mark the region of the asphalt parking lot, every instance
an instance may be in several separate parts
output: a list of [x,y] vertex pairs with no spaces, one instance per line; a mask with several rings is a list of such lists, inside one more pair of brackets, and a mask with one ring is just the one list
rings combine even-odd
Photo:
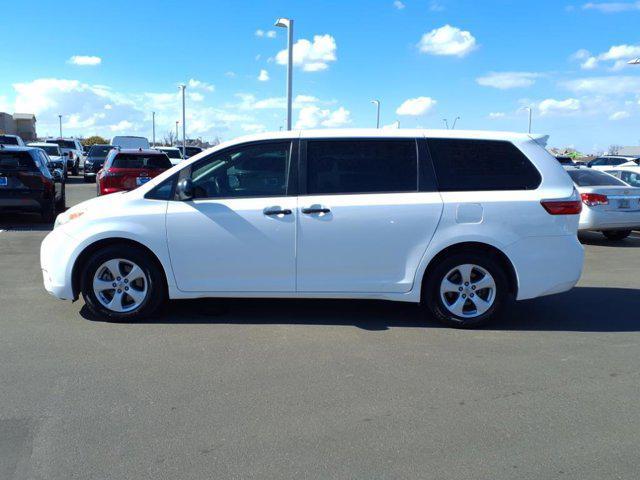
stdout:
[[[585,273],[578,287],[571,292],[517,304],[507,318],[482,331],[462,331],[443,328],[423,317],[416,306],[381,302],[260,300],[184,301],[171,303],[161,317],[141,324],[110,324],[87,319],[80,302],[73,304],[56,300],[45,293],[39,268],[39,244],[50,227],[36,222],[37,217],[10,215],[0,221],[0,479],[221,479],[225,478],[366,479],[389,478],[452,479],[633,479],[640,470],[638,447],[640,427],[640,234],[615,244],[596,234],[582,237],[586,251]],[[70,205],[95,195],[95,185],[71,178],[66,201]]]

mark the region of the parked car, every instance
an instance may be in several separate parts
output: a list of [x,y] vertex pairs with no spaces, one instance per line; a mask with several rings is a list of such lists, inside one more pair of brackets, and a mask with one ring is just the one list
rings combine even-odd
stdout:
[[[187,159],[200,153],[203,151],[203,148],[196,146],[186,146],[185,149],[185,154],[184,158]],[[182,153],[182,147],[179,147],[179,148]]]
[[622,165],[611,170],[606,170],[606,173],[612,175],[621,180],[627,184],[634,187],[640,187],[640,166],[626,166]]
[[23,141],[22,138],[16,135],[2,134],[0,134],[0,145],[26,146],[25,145]]
[[179,163],[183,160],[182,152],[181,148],[174,147],[157,146],[155,149],[165,153],[170,159],[172,164],[175,165]]
[[568,167],[567,171],[579,191],[584,207],[580,216],[579,231],[600,231],[608,240],[621,240],[629,236],[632,230],[640,228],[640,188],[632,187],[619,179],[604,172],[585,168],[574,168]]
[[145,150],[150,148],[149,142],[147,138],[138,136],[115,136],[111,139],[110,143],[112,146],[116,146],[122,149],[137,149],[141,148]]
[[556,155],[556,157],[555,157],[560,164],[564,166],[575,166],[576,164],[573,159],[572,157],[561,155]]
[[49,170],[48,164],[49,159],[46,153],[40,148],[21,146],[0,146],[0,211],[23,211],[40,213],[44,222],[53,222],[56,212],[65,210],[65,187],[63,171],[57,169]]
[[51,138],[46,140],[47,143],[53,143],[58,144],[64,156],[68,156],[68,171],[73,175],[78,175],[79,173],[80,166],[83,162],[84,156],[83,152],[84,152],[83,146],[79,140],[74,138]]
[[142,185],[173,166],[166,154],[154,150],[112,149],[108,154],[104,162],[103,168],[98,173],[96,177],[98,195],[104,195],[122,191],[132,190]]
[[51,171],[57,169],[61,171],[66,178],[68,157],[62,154],[62,152],[58,144],[42,142],[31,142],[26,145],[29,146],[42,149],[47,155],[49,159],[48,167]]
[[599,157],[587,163],[587,167],[599,170],[605,170],[610,169],[613,167],[635,161],[637,159],[634,157],[624,156],[610,155]]
[[354,298],[424,303],[438,320],[456,327],[474,327],[499,316],[511,298],[522,300],[570,290],[580,278],[584,252],[576,236],[582,203],[572,182],[559,163],[529,135],[478,131],[366,130],[329,130],[259,134],[219,145],[202,157],[187,160],[128,193],[99,197],[77,205],[58,217],[55,229],[44,239],[40,252],[45,288],[59,299],[73,300],[82,295],[91,314],[109,320],[131,320],[154,314],[166,298],[237,297]]
[[96,175],[102,168],[105,160],[108,154],[114,147],[107,144],[93,144],[90,148],[84,163],[83,170],[84,181],[87,182],[95,181]]

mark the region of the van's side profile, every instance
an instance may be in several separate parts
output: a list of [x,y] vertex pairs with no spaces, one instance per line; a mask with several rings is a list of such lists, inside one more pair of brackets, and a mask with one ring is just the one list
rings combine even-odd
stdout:
[[104,196],[77,205],[58,217],[55,228],[41,244],[41,263],[46,290],[58,298],[72,300],[81,294],[93,314],[111,320],[127,320],[151,315],[165,299],[212,297],[284,297],[378,299],[423,303],[439,321],[458,327],[480,326],[500,313],[510,299],[523,300],[569,290],[579,281],[584,252],[576,236],[581,202],[567,173],[532,137],[521,133],[406,130],[344,130],[269,133],[245,137],[214,147],[183,162],[131,192]]

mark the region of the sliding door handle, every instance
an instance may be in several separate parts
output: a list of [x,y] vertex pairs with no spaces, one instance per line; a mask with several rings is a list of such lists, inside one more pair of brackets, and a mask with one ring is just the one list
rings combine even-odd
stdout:
[[303,214],[326,214],[331,212],[332,211],[328,208],[320,205],[311,205],[313,206],[302,208],[301,210]]
[[279,207],[268,207],[263,210],[264,215],[270,216],[285,215],[289,215],[293,214],[291,209],[283,209]]

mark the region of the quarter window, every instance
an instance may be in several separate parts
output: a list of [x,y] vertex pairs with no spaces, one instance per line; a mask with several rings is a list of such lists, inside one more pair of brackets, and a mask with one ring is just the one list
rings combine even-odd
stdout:
[[291,142],[269,142],[228,149],[211,155],[193,165],[191,176],[194,187],[195,198],[228,198],[251,197],[285,196],[287,192],[287,180],[291,155]]
[[416,142],[412,140],[320,140],[307,142],[307,194],[341,194],[395,192],[417,192],[417,157]]
[[537,188],[541,182],[541,176],[525,155],[512,143],[503,141],[452,139],[429,139],[428,145],[441,191],[486,191],[509,190],[528,190]]

